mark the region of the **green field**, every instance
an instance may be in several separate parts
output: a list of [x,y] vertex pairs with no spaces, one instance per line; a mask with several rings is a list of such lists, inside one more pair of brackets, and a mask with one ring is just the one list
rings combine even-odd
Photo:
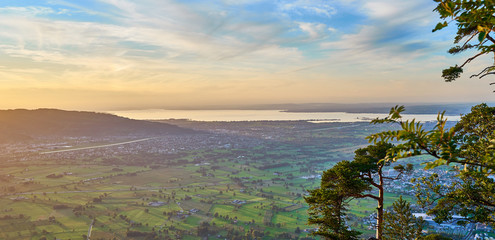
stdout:
[[[22,161],[5,162],[0,170],[0,239],[84,239],[93,221],[91,239],[200,239],[202,235],[213,239],[289,239],[314,238],[308,233],[315,227],[307,225],[307,206],[303,198],[307,191],[319,186],[319,178],[306,178],[312,175],[316,176],[339,161],[352,158],[353,150],[367,142],[362,138],[369,130],[369,124],[356,124],[343,128],[349,124],[339,123],[323,125],[295,122],[269,122],[263,123],[247,122],[238,129],[257,127],[267,129],[262,136],[243,135],[240,131],[237,139],[229,140],[232,145],[240,142],[236,148],[204,144],[197,147],[159,154],[141,150],[143,142],[135,152],[120,152],[127,149],[102,149],[87,156],[83,150],[70,155],[63,154],[31,155]],[[350,203],[352,215],[357,219],[369,216],[376,207],[373,201],[361,198]],[[191,145],[217,137],[221,140],[232,135],[212,136],[205,134],[195,138]],[[398,194],[386,194],[387,207],[397,198]],[[365,226],[354,224],[355,228],[365,233],[372,234]],[[267,134],[271,134],[271,140],[265,140]],[[293,131],[299,128],[296,138]],[[412,197],[405,198],[412,201]]]

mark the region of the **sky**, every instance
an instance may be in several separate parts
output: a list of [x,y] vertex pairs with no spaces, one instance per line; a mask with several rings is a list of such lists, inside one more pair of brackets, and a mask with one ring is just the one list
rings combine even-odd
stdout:
[[490,79],[469,79],[470,75],[491,62],[490,58],[473,61],[461,79],[452,83],[445,83],[441,77],[441,70],[457,63],[462,63],[471,53],[452,56],[445,53],[450,47],[456,30],[452,27],[434,33],[431,31],[439,20],[433,0],[157,0],[0,0],[0,109],[27,108],[56,108],[82,110],[116,110],[162,108],[182,106],[241,105],[297,103],[432,102],[486,102],[495,100],[494,87],[489,87]]

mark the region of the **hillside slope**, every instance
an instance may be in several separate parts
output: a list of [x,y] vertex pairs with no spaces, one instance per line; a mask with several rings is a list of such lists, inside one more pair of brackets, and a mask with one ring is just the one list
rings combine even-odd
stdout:
[[130,119],[104,113],[73,111],[68,111],[53,109],[41,109],[33,110],[17,109],[15,110],[0,110],[0,142],[13,141],[20,141],[39,138],[64,137],[75,137],[86,136],[90,137],[119,136],[135,135],[142,136],[154,136],[166,134],[183,134],[192,133],[192,130],[182,128],[169,124]]

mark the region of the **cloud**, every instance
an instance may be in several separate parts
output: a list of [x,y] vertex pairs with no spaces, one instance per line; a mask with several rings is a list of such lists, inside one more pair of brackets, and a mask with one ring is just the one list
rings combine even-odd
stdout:
[[326,28],[328,27],[324,24],[322,23],[316,23],[300,22],[296,22],[301,30],[304,32],[308,33],[312,40],[314,40],[320,38],[325,35],[326,31],[328,31],[333,28]]
[[[241,82],[258,80],[264,76],[271,78],[273,73],[301,64],[305,60],[299,48],[280,45],[286,40],[279,36],[290,29],[281,23],[240,15],[233,16],[228,9],[214,9],[195,7],[190,7],[174,2],[149,1],[150,5],[131,6],[115,1],[105,1],[115,12],[105,15],[111,18],[110,22],[76,21],[67,18],[55,19],[38,15],[0,15],[0,28],[6,31],[0,31],[0,63],[5,62],[5,68],[0,70],[0,74],[4,82],[3,87],[14,86],[22,82],[24,86],[51,88],[67,87],[89,89],[108,89],[122,91],[130,89],[138,91],[179,92],[199,86],[207,88],[213,85],[234,86],[227,81]],[[39,73],[40,69],[47,70]]]
[[254,4],[265,1],[267,0],[220,0],[224,3],[231,5],[241,5],[250,4]]
[[62,13],[65,11],[59,11],[57,12],[53,9],[48,7],[34,6],[29,6],[27,7],[4,7],[0,8],[0,13],[9,14],[16,14],[26,16],[30,16],[45,15],[57,13]]
[[371,0],[367,1],[362,1],[362,8],[359,10],[364,14],[368,16],[371,21],[391,22],[397,24],[407,24],[423,26],[429,23],[435,18],[435,13],[431,12],[435,4],[431,2],[421,1],[405,1],[383,0]]
[[[10,30],[0,33],[0,37],[18,43],[17,47],[2,48],[6,54],[14,54],[19,57],[23,54],[27,57],[39,58],[34,52],[44,55],[48,52],[53,52],[62,54],[69,58],[80,55],[95,56],[122,56],[123,51],[142,51],[141,46],[152,46],[156,56],[164,56],[175,59],[193,56],[199,59],[221,60],[264,49],[272,49],[276,51],[285,51],[281,48],[275,48],[269,47],[279,41],[277,34],[287,30],[279,24],[240,19],[227,20],[226,14],[211,15],[211,11],[201,11],[172,2],[162,2],[150,1],[154,6],[136,6],[128,1],[120,0],[103,0],[107,3],[119,8],[119,14],[114,15],[114,20],[118,24],[112,24],[55,20],[33,17],[24,17],[0,16],[1,21],[0,25]],[[121,42],[133,42],[137,44],[122,46]],[[31,48],[32,43],[36,43],[37,49]],[[53,61],[59,61],[52,57]],[[211,28],[216,25],[215,29]]]
[[[427,28],[435,22],[435,15],[431,11],[431,4],[427,4],[422,1],[414,1],[400,2],[392,0],[368,0],[366,1],[360,1],[357,5],[361,3],[359,11],[367,17],[365,24],[361,26],[357,32],[341,35],[339,40],[321,43],[321,47],[332,51],[333,56],[337,55],[339,60],[352,62],[356,64],[379,65],[385,61],[388,65],[391,60],[404,63],[409,62],[436,51],[435,47],[438,43],[431,41],[431,30]],[[358,59],[354,56],[360,56]]]
[[279,9],[283,12],[288,14],[303,15],[308,15],[306,14],[321,16],[326,17],[330,17],[336,13],[336,9],[331,6],[328,1],[318,0],[297,0],[295,1],[285,1],[279,2]]
[[[86,89],[91,92],[100,89],[119,92],[124,96],[129,92],[153,92],[152,96],[168,95],[153,102],[186,101],[195,98],[211,99],[212,103],[221,97],[225,101],[268,101],[272,98],[299,101],[306,99],[332,99],[328,96],[342,96],[346,90],[355,91],[348,96],[358,96],[370,86],[386,86],[408,86],[396,79],[409,79],[435,75],[448,59],[431,57],[446,49],[445,42],[433,39],[430,26],[437,20],[430,0],[407,1],[385,0],[278,0],[239,0],[186,1],[172,0],[101,0],[73,1],[51,0],[46,2],[39,0],[39,6],[0,7],[0,74],[1,88],[25,86],[42,89]],[[263,88],[263,96],[257,95]],[[101,97],[101,101],[113,100]],[[81,93],[80,100],[86,95]]]
[[24,7],[0,7],[0,14],[19,16],[29,16],[33,17],[37,16],[42,17],[46,17],[52,15],[54,16],[59,15],[70,15],[71,13],[72,12],[68,9],[64,8],[53,8],[45,6],[28,6]]

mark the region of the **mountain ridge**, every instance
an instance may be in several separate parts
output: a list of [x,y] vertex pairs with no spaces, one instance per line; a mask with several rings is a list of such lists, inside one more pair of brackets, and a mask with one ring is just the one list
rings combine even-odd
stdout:
[[106,113],[83,111],[73,111],[45,108],[30,110],[24,109],[0,110],[0,142],[24,141],[32,139],[55,137],[92,137],[115,136],[155,136],[167,134],[184,134],[193,133],[193,130],[181,128],[172,124],[153,122],[141,120],[135,120]]

